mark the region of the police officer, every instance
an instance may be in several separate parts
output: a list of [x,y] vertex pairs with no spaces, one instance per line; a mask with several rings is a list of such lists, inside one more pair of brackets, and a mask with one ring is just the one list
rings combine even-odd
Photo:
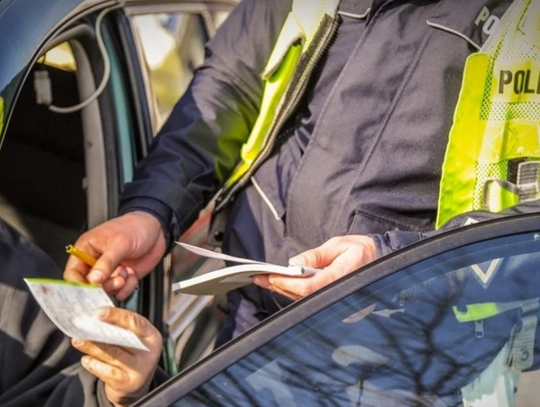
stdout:
[[[466,141],[497,133],[494,122],[507,122],[507,116],[491,118],[492,105],[507,107],[508,101],[492,97],[492,87],[514,97],[510,89],[518,89],[524,103],[537,103],[535,93],[526,93],[537,74],[512,65],[512,55],[504,61],[494,58],[512,24],[501,24],[513,6],[518,18],[533,4],[530,0],[460,0],[393,1],[387,0],[296,1],[288,0],[242,0],[206,47],[206,60],[160,131],[147,157],[139,163],[133,181],[124,186],[119,216],[83,234],[75,244],[100,259],[92,269],[75,258],[69,258],[64,275],[69,280],[100,282],[120,299],[126,298],[140,279],[150,271],[217,192],[212,239],[220,239],[224,253],[285,265],[290,262],[324,269],[307,280],[260,275],[252,285],[229,293],[230,311],[220,344],[281,308],[380,256],[418,240],[456,215],[473,210],[497,211],[532,198],[524,186],[531,180],[512,178],[524,160],[504,156],[494,169],[487,168],[479,190],[475,190],[475,160],[484,153],[481,142],[468,149]],[[126,269],[129,278],[109,277],[118,266]],[[505,71],[499,84],[494,73],[497,69]],[[461,113],[478,112],[473,118]],[[519,78],[521,85],[510,84]]]

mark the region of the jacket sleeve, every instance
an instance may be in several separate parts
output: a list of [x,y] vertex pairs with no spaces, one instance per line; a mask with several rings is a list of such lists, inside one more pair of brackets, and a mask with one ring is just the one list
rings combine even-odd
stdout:
[[[67,369],[63,372],[64,376],[52,394],[43,405],[45,407],[113,407],[113,404],[108,401],[105,392],[104,384],[94,376],[85,370],[80,364],[76,364]],[[168,379],[168,375],[164,371],[157,369],[150,391],[162,384]]]
[[61,332],[44,313],[33,297],[24,281],[25,277],[62,278],[62,271],[47,255],[0,219],[0,309],[0,406],[5,407],[30,406],[63,407],[109,407],[110,403],[104,398],[99,396],[97,379],[84,370],[80,365],[79,361],[82,355],[71,346],[70,339]]
[[[29,277],[52,278],[62,278],[62,270],[43,252],[6,223],[0,219],[0,288],[0,407],[36,406],[51,407],[109,407],[113,405],[106,399],[103,383],[83,368],[79,362],[82,354],[71,346],[70,338],[65,335],[52,323],[31,294],[23,279]],[[153,388],[167,379],[165,372],[158,370],[154,377]]]
[[450,219],[445,225],[436,231],[424,232],[390,231],[382,235],[378,234],[371,235],[375,242],[378,257],[386,255],[416,242],[465,225],[471,220],[478,222],[509,216],[538,212],[540,211],[540,202],[530,202],[516,205],[498,213],[486,211],[476,211],[468,212]]
[[137,166],[133,181],[125,185],[121,198],[120,214],[135,209],[161,214],[175,238],[187,229],[237,163],[241,147],[247,138],[256,119],[262,98],[263,82],[260,76],[291,6],[291,0],[244,0],[234,9],[205,49],[206,55],[203,65],[197,69],[188,89],[173,110],[168,120],[155,138],[149,153]]

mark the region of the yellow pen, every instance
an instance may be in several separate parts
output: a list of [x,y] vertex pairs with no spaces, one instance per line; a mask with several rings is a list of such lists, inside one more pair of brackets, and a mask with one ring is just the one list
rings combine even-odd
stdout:
[[94,257],[78,248],[72,245],[67,245],[66,248],[66,252],[76,257],[81,260],[89,266],[92,267],[95,265],[97,261]]

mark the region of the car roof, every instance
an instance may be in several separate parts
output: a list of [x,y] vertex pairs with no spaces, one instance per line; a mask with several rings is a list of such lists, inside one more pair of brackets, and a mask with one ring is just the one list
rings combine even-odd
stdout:
[[[49,0],[45,1],[25,0],[0,0],[0,54],[1,58],[0,81],[0,145],[6,126],[6,122],[11,112],[16,95],[28,71],[29,66],[34,62],[45,43],[54,33],[63,24],[79,14],[94,8],[110,6],[121,4],[129,5],[133,4],[142,5],[156,3],[156,1],[146,0]],[[231,4],[231,0],[163,0],[162,3],[198,3]]]
[[2,64],[0,72],[0,95],[2,99],[3,111],[3,117],[0,117],[0,124],[8,117],[17,91],[26,74],[27,68],[36,57],[45,40],[64,22],[78,13],[99,4],[115,4],[115,1],[91,0],[49,0],[45,2],[37,2],[33,0],[0,0],[0,53]]

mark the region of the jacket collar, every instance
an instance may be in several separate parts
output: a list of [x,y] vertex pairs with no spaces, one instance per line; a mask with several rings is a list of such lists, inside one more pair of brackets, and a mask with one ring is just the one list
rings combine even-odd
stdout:
[[472,0],[446,0],[441,2],[433,16],[428,19],[427,23],[432,27],[443,30],[456,35],[462,38],[468,42],[475,48],[480,50],[491,34],[495,33],[502,17],[512,3],[512,0],[486,0],[482,1]]

